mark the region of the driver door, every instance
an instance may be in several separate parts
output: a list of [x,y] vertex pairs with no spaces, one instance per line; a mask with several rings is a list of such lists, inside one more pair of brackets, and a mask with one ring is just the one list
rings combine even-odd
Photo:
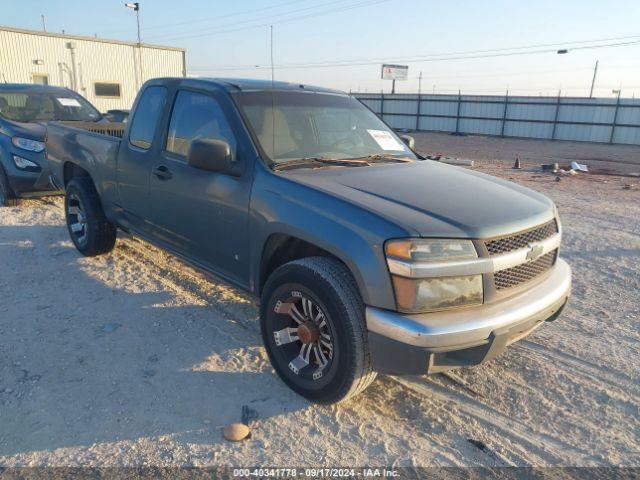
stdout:
[[151,170],[149,216],[156,237],[179,253],[204,266],[234,281],[244,284],[248,278],[248,250],[247,219],[251,180],[248,174],[236,177],[224,173],[210,172],[188,166],[187,156],[191,142],[197,139],[223,140],[230,144],[235,160],[239,162],[236,136],[218,98],[213,93],[190,90],[178,90],[174,101],[163,150],[156,158]]

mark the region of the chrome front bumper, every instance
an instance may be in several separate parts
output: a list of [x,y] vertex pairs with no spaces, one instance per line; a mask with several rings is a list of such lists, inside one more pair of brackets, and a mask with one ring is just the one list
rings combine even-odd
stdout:
[[570,294],[571,288],[571,269],[565,261],[559,258],[546,279],[525,292],[500,302],[472,308],[414,315],[408,315],[370,307],[366,308],[366,321],[369,332],[381,337],[410,346],[425,349],[431,352],[443,352],[466,349],[475,346],[490,343],[495,336],[503,335],[502,343],[506,345],[521,338],[562,309]]

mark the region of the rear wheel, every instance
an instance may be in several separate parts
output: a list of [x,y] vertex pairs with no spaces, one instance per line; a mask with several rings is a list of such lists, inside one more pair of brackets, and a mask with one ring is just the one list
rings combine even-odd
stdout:
[[115,226],[108,221],[102,208],[97,191],[89,177],[73,178],[66,187],[65,206],[66,221],[70,236],[77,249],[85,256],[94,256],[106,253],[112,250],[115,244],[117,231]]
[[269,278],[264,288],[261,306],[261,325],[263,338],[267,352],[274,368],[282,380],[296,392],[314,402],[327,404],[340,402],[361,392],[374,380],[376,375],[372,368],[368,345],[363,303],[351,274],[342,263],[332,258],[312,257],[291,262],[279,267]]
[[10,186],[6,174],[0,165],[0,207],[11,207],[19,205],[19,200],[15,196]]

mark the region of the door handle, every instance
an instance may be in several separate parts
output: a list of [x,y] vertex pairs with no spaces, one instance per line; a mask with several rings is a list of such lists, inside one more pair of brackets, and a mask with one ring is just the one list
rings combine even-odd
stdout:
[[161,165],[162,166],[155,167],[152,171],[153,174],[161,180],[168,180],[172,178],[172,174],[168,167]]

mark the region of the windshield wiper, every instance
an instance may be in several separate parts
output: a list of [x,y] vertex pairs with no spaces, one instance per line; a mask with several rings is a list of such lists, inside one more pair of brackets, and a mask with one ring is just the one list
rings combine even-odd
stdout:
[[369,162],[363,158],[361,159],[333,159],[321,157],[304,157],[306,158],[295,159],[273,164],[271,168],[275,171],[279,171],[316,165],[326,165],[324,164],[342,166],[370,166]]
[[415,161],[409,158],[396,156],[391,154],[373,154],[368,156],[356,157],[349,160],[353,160],[364,161],[368,163],[386,162],[387,161],[399,163],[409,163]]

